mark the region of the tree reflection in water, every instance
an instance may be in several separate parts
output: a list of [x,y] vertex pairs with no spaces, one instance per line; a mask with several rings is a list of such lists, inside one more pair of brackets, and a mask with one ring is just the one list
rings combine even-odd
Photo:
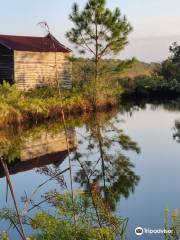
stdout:
[[173,138],[177,143],[180,143],[180,120],[176,120],[174,124],[173,131],[174,129]]
[[77,182],[88,191],[89,184],[96,185],[99,189],[102,194],[103,198],[108,202],[112,210],[115,210],[116,204],[119,200],[121,196],[128,197],[130,193],[134,191],[135,187],[138,183],[140,178],[135,174],[134,169],[134,165],[126,155],[126,151],[132,150],[140,154],[140,150],[136,142],[135,142],[120,129],[118,125],[118,119],[115,118],[111,119],[103,119],[97,115],[94,115],[86,125],[86,130],[84,135],[81,134],[79,138],[79,145],[73,157],[74,161],[79,163],[79,169],[76,173],[75,177],[75,181]]
[[[114,232],[114,218],[111,212],[116,210],[116,206],[121,197],[127,198],[130,193],[134,191],[140,179],[134,172],[134,165],[128,157],[127,154],[128,151],[134,151],[138,154],[141,152],[138,146],[120,127],[120,121],[116,116],[117,112],[108,112],[110,113],[93,114],[91,118],[82,118],[81,121],[67,122],[67,127],[73,138],[67,137],[72,144],[70,156],[73,165],[73,179],[80,187],[81,191],[87,196],[91,198],[91,203],[87,208],[94,208],[97,222],[99,227],[103,229],[105,226],[109,226]],[[16,160],[22,156],[27,160],[28,156],[36,157],[32,159],[33,162],[35,158],[43,160],[43,156],[37,156],[37,151],[42,154],[44,152],[46,153],[44,162],[52,165],[46,166],[38,167],[36,172],[46,175],[50,180],[54,180],[67,192],[69,183],[64,180],[67,180],[62,173],[62,162],[67,160],[67,152],[64,148],[65,144],[63,138],[63,129],[61,125],[57,124],[53,124],[49,126],[38,127],[33,129],[21,132],[15,135],[17,137],[9,139],[10,145],[6,144],[6,148],[2,147],[1,152],[8,158],[9,151],[11,154],[11,160],[15,160],[16,166],[21,165],[25,166],[23,162]],[[26,211],[22,211],[23,219],[27,219],[28,215],[23,216],[24,212],[27,214],[33,209],[37,208],[43,210],[41,204],[50,203],[57,207],[58,198],[63,199],[60,192],[52,189],[50,192],[44,193],[43,198],[39,203],[30,198],[38,191],[40,184],[31,195],[22,197],[24,203],[26,207]],[[45,136],[48,136],[51,141],[53,135],[57,146],[57,134],[62,140],[61,152],[63,153],[61,161],[54,160],[54,157],[60,156],[53,152],[53,159],[49,162],[49,153],[46,144],[41,145],[43,149],[37,149],[35,142],[39,143],[39,139],[44,142]],[[78,224],[78,220],[81,216],[82,212],[76,212],[76,203],[72,202],[71,210]],[[124,234],[124,221],[120,219],[119,235]],[[31,142],[35,152],[30,151],[30,155],[24,149],[28,149]],[[13,175],[13,163],[8,166]],[[14,150],[10,152],[8,146],[12,146],[13,141]],[[75,141],[73,133],[76,133],[77,142]],[[23,222],[28,224],[28,219]],[[67,175],[68,167],[65,171]],[[49,182],[45,180],[45,185]],[[59,147],[55,149],[59,151]],[[74,189],[75,193],[78,190]]]

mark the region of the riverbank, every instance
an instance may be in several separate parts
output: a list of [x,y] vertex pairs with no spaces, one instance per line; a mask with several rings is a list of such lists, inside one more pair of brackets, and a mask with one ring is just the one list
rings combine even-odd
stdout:
[[0,85],[0,129],[10,125],[15,126],[26,124],[35,124],[44,122],[49,121],[60,120],[62,116],[61,106],[63,105],[63,110],[66,118],[71,118],[79,116],[86,114],[91,114],[94,112],[101,112],[113,109],[116,106],[120,103],[123,105],[127,103],[126,105],[131,106],[131,103],[135,103],[138,105],[142,105],[148,102],[153,103],[162,99],[168,99],[168,101],[173,99],[177,99],[180,95],[175,92],[156,92],[148,91],[144,94],[140,93],[140,91],[128,93],[125,91],[117,96],[117,95],[111,96],[105,95],[98,99],[96,103],[96,108],[92,105],[91,101],[87,98],[83,92],[78,89],[73,87],[71,90],[65,90],[61,91],[61,97],[56,89],[47,87],[36,89],[29,92],[21,92],[16,89],[15,85],[10,86],[7,82],[2,85]]
[[85,113],[89,113],[97,111],[102,111],[110,109],[118,103],[117,98],[109,97],[99,99],[96,104],[96,108],[94,108],[89,99],[85,97],[83,93],[79,91],[72,88],[72,90],[65,90],[61,91],[61,97],[57,90],[53,88],[47,87],[36,89],[29,92],[21,92],[16,89],[15,85],[10,86],[8,83],[4,83],[4,84],[0,86],[0,128],[9,125],[18,125],[23,124],[28,122],[35,123],[41,122],[49,120],[56,120],[61,118],[61,106],[63,105],[64,112],[67,117],[72,116],[78,116]]

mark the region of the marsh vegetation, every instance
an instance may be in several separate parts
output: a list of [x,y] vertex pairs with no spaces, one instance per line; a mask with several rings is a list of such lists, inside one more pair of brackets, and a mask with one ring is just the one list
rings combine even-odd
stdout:
[[[47,86],[39,88],[26,92],[18,91],[15,85],[11,85],[4,81],[0,88],[0,177],[3,183],[4,189],[0,202],[6,202],[1,206],[0,215],[3,225],[1,239],[30,239],[39,240],[43,239],[82,240],[98,240],[133,239],[134,228],[137,223],[133,222],[133,214],[143,224],[153,223],[136,211],[137,207],[136,203],[141,204],[143,211],[148,213],[153,219],[158,218],[157,226],[161,222],[166,207],[163,199],[167,199],[168,203],[174,207],[174,195],[177,191],[174,186],[179,176],[179,161],[176,159],[179,153],[179,125],[178,115],[180,108],[178,95],[180,91],[180,77],[179,73],[180,57],[180,48],[176,42],[170,48],[171,56],[160,64],[153,63],[149,64],[140,62],[136,59],[120,60],[114,58],[128,43],[128,36],[132,29],[131,25],[118,8],[113,11],[107,8],[105,0],[89,0],[82,11],[75,3],[69,18],[75,26],[66,33],[67,37],[83,56],[83,58],[72,58],[72,75],[73,81],[71,89],[60,88],[60,83],[53,87]],[[177,239],[178,235],[179,213],[177,211],[172,223],[175,235],[163,236],[167,239]],[[131,197],[134,201],[126,211],[121,211],[121,204]],[[172,155],[173,165],[169,160],[169,148]],[[20,175],[21,183],[12,182]],[[123,126],[124,121],[123,116],[128,122],[127,128]],[[168,195],[164,185],[168,186],[171,191]],[[168,228],[168,213],[164,227]],[[154,208],[159,215],[154,216],[152,212]],[[136,191],[137,187],[140,192],[136,200]],[[29,182],[24,185],[29,173]],[[162,176],[163,186],[158,177]],[[157,205],[153,204],[153,198],[157,201]],[[161,119],[155,115],[163,114]],[[151,187],[150,196],[147,185]],[[161,197],[159,189],[164,191]],[[90,58],[85,58],[88,51]],[[19,187],[22,191],[16,192]],[[138,163],[139,159],[143,169]],[[152,189],[156,185],[158,189]],[[128,212],[130,208],[133,213]]]

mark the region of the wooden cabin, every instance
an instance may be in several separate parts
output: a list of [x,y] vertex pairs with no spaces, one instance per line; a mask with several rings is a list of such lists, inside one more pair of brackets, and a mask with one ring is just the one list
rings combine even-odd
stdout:
[[43,37],[21,36],[0,35],[0,84],[5,80],[12,84],[15,83],[18,89],[23,90],[27,90],[42,86],[49,85],[57,85],[59,83],[66,87],[71,87],[71,64],[69,58],[71,55],[71,50],[63,45],[50,34],[46,35],[48,36]]

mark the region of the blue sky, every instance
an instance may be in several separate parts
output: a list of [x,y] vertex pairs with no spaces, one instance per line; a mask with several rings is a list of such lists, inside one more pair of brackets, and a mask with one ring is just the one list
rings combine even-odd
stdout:
[[[168,46],[174,41],[180,40],[180,0],[112,0],[107,0],[108,7],[112,9],[117,6],[121,9],[131,23],[134,29],[129,38],[129,46],[118,56],[121,58],[128,58],[134,56],[141,60],[149,62],[154,61],[161,61],[168,56]],[[46,20],[49,24],[54,35],[62,42],[72,48],[72,47],[67,41],[64,36],[65,32],[71,27],[71,23],[68,18],[72,5],[75,0],[32,0],[27,1],[17,0],[5,0],[7,1],[2,1],[0,11],[0,33],[5,34],[28,35],[43,35],[41,28],[37,26],[38,21]],[[85,4],[86,0],[76,0],[82,7]]]

